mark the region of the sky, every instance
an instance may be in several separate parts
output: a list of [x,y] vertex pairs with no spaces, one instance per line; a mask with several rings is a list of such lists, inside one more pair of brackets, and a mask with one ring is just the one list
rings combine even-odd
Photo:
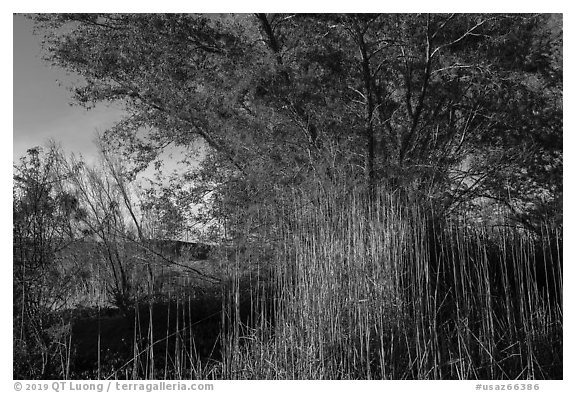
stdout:
[[[101,104],[89,110],[77,105],[71,105],[72,97],[71,87],[82,82],[81,77],[54,66],[42,58],[41,36],[33,34],[33,23],[23,15],[13,14],[13,142],[12,161],[17,164],[30,148],[38,146],[46,146],[50,140],[54,140],[63,148],[67,155],[71,153],[82,155],[87,163],[96,163],[98,159],[98,149],[94,143],[97,133],[102,133],[121,119],[124,113],[120,108],[109,105]],[[182,151],[173,148],[160,155],[165,171],[186,170],[177,164],[178,159],[182,157]],[[150,177],[154,173],[151,165],[139,178]]]
[[48,140],[52,139],[61,144],[65,151],[79,153],[88,159],[96,157],[97,151],[94,141],[96,132],[103,132],[121,118],[123,113],[120,109],[108,106],[100,105],[91,110],[70,105],[72,93],[68,89],[75,83],[80,81],[79,77],[52,66],[42,59],[41,37],[33,34],[33,23],[22,15],[13,15],[13,161],[16,162],[31,147],[45,145]]

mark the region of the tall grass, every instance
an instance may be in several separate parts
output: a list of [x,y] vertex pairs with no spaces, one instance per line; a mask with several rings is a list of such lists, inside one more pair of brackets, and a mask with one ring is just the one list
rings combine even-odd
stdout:
[[271,270],[272,290],[266,291],[261,287],[253,291],[253,323],[242,322],[238,310],[240,269],[236,269],[226,314],[235,322],[226,327],[222,369],[225,378],[288,379],[456,379],[562,378],[562,281],[561,234],[546,227],[538,235],[509,227],[490,226],[462,218],[439,218],[425,205],[401,201],[383,193],[371,198],[352,192],[349,196],[323,195],[313,201],[294,195],[291,207],[277,223],[279,237]]
[[[212,333],[219,328],[216,322],[221,314],[218,304],[210,305],[217,312],[207,315],[200,305],[203,299],[194,299],[190,296],[179,295],[166,301],[136,305],[133,313],[132,340],[127,342],[123,352],[116,354],[116,359],[122,361],[111,368],[108,361],[106,370],[98,369],[99,379],[215,379],[219,374],[217,355],[217,337]],[[126,349],[132,354],[126,358]]]
[[[58,378],[193,379],[525,379],[562,378],[562,230],[543,226],[538,233],[480,222],[464,215],[441,218],[432,207],[379,192],[373,197],[357,191],[344,196],[324,191],[316,197],[293,194],[281,210],[256,211],[255,222],[248,222],[250,215],[242,217],[244,228],[258,227],[263,232],[260,238],[241,233],[234,245],[223,247],[211,257],[222,283],[199,288],[197,282],[184,277],[165,294],[150,276],[146,296],[137,298],[130,315],[107,315],[99,306],[96,325],[93,315],[87,318],[66,317],[34,340],[17,340],[15,376],[34,378],[50,376]],[[34,341],[47,343],[35,352],[31,348]],[[15,335],[21,326],[37,326],[15,321]],[[28,306],[28,321],[35,321]]]

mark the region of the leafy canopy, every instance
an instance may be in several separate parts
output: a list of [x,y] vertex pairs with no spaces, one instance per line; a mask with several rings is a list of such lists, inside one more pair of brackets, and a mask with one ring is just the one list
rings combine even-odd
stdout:
[[60,14],[33,17],[45,35],[46,57],[55,64],[85,76],[85,85],[73,87],[75,102],[89,107],[104,100],[124,103],[128,116],[105,134],[109,145],[123,152],[135,165],[135,172],[147,166],[163,150],[175,145],[189,150],[189,162],[201,155],[202,163],[174,182],[174,187],[192,183],[178,199],[197,203],[210,190],[212,218],[246,214],[250,206],[278,209],[290,189],[308,196],[330,187],[346,192],[353,187],[384,188],[417,201],[431,201],[443,212],[486,205],[490,201],[511,211],[513,218],[531,226],[546,217],[561,218],[562,172],[562,18],[556,15],[424,14],[301,15],[297,14],[216,15],[174,14]]

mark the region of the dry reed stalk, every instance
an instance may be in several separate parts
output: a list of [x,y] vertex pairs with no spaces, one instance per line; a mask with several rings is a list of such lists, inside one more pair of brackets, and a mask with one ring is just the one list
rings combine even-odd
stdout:
[[[547,375],[539,360],[546,345],[558,343],[551,330],[561,334],[561,306],[556,293],[561,285],[560,255],[549,257],[546,266],[546,290],[542,293],[537,284],[536,241],[532,235],[511,229],[496,229],[460,218],[438,220],[427,206],[410,203],[380,192],[375,201],[357,192],[346,198],[324,193],[311,201],[295,194],[276,226],[280,231],[273,264],[274,289],[270,292],[256,291],[251,311],[263,321],[272,316],[273,324],[251,324],[256,327],[241,339],[241,330],[248,331],[241,323],[238,309],[241,255],[237,252],[234,264],[229,314],[234,316],[225,345],[226,375],[233,378],[247,378],[261,375],[271,378],[435,378],[533,378]],[[274,316],[267,315],[264,306],[269,300],[265,296],[272,297]],[[542,246],[550,255],[552,239],[544,237]]]

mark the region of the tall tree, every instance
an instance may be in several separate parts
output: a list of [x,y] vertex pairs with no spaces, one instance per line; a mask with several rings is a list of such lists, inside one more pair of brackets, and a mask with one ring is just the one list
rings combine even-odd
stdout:
[[476,202],[497,201],[529,226],[534,214],[556,209],[561,196],[562,150],[562,41],[561,18],[553,15],[477,15],[439,14],[285,15],[277,14],[231,15],[62,14],[34,16],[38,26],[46,32],[47,57],[58,65],[82,74],[87,82],[74,88],[76,102],[89,106],[103,100],[121,101],[130,115],[107,133],[108,140],[134,159],[137,171],[153,160],[161,150],[175,144],[196,153],[199,145],[205,154],[202,166],[185,177],[196,185],[189,200],[196,200],[210,188],[215,216],[229,217],[232,212],[248,213],[250,205],[276,206],[290,188],[307,193],[330,186],[344,190],[359,183],[373,190],[380,186],[418,200],[432,200],[443,213]]

